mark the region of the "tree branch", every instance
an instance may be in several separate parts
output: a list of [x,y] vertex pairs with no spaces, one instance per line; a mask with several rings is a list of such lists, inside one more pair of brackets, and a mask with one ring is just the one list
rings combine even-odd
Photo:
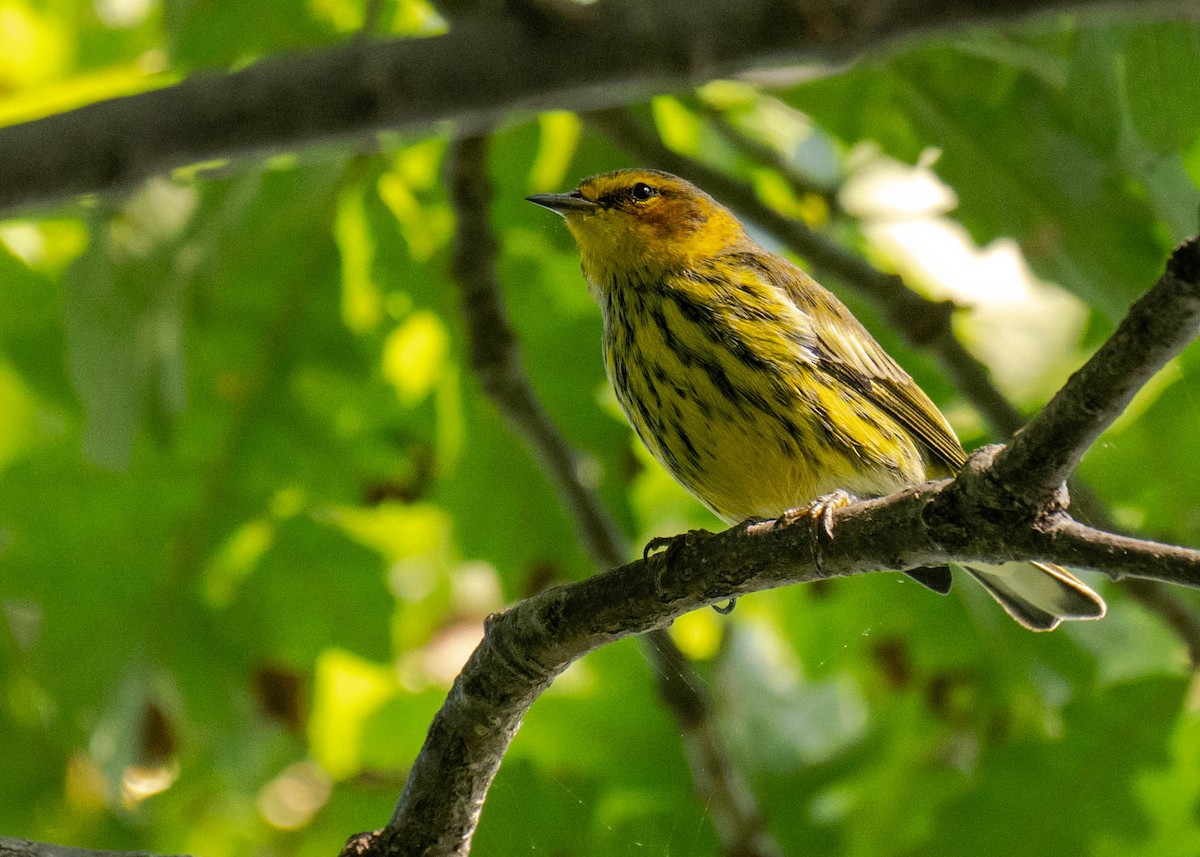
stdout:
[[1190,668],[1194,671],[1200,669],[1200,619],[1192,609],[1186,605],[1168,585],[1159,581],[1130,578],[1122,581],[1122,589],[1126,592],[1148,611],[1157,615],[1179,638],[1186,646]]
[[31,841],[14,837],[0,836],[0,857],[164,857],[160,855],[135,851],[123,852],[85,849]]
[[767,522],[740,525],[716,535],[694,533],[680,539],[668,551],[577,582],[547,590],[489,618],[484,639],[460,674],[443,708],[436,716],[393,822],[380,841],[380,853],[391,855],[465,855],[470,827],[463,816],[453,823],[442,814],[444,806],[461,804],[449,796],[467,795],[466,808],[479,803],[525,711],[552,680],[575,659],[619,638],[662,628],[691,610],[756,591],[825,578],[959,562],[1032,559],[1084,565],[1117,576],[1134,575],[1200,587],[1200,552],[1112,535],[1077,524],[1061,513],[1043,525],[1010,528],[991,522],[993,509],[964,503],[947,491],[957,483],[946,481],[914,487],[885,498],[860,502],[834,513],[835,539],[826,541],[806,521],[788,526]]
[[706,102],[701,102],[700,109],[714,131],[734,149],[752,161],[767,167],[781,177],[797,197],[814,196],[820,199],[832,216],[844,214],[839,198],[839,186],[835,183],[823,183],[804,173],[786,157],[774,147],[745,133],[733,123],[725,111]]
[[1160,281],[1134,304],[1115,332],[996,460],[994,477],[1034,503],[1058,490],[1094,441],[1126,407],[1140,388],[1200,333],[1200,244],[1194,237],[1176,248]]
[[578,477],[580,459],[541,405],[523,366],[518,341],[502,301],[495,273],[496,238],[488,219],[492,185],[486,173],[486,146],[481,137],[456,141],[451,160],[452,174],[449,187],[456,216],[452,277],[460,293],[460,304],[467,327],[468,360],[486,395],[500,412],[509,428],[524,442],[563,501],[587,554],[601,567],[617,566],[629,556],[629,548],[619,529],[595,494]]
[[[619,104],[753,68],[818,59],[839,63],[870,47],[926,30],[1068,8],[1113,7],[1111,0],[1013,0],[999,5],[980,0],[833,0],[824,4],[783,0],[658,0],[654,5],[612,0],[597,4],[578,22],[546,20],[534,27],[509,14],[455,18],[451,32],[440,37],[372,42],[357,38],[334,48],[271,58],[236,72],[197,75],[172,86],[98,103],[0,130],[0,211],[125,187],[147,176],[192,163],[300,147],[334,139],[353,139],[383,129],[412,129],[449,119],[468,127],[484,127],[518,110],[580,109]],[[1149,4],[1151,13],[1161,16],[1188,8],[1184,0]],[[1145,16],[1148,4],[1125,0],[1124,7]]]

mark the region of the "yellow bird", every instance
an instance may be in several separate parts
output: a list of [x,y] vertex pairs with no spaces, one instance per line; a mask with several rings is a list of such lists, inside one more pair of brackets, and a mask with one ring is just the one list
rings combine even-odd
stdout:
[[[849,500],[845,492],[876,497],[933,477],[954,475],[967,459],[961,444],[933,402],[836,298],[796,265],[758,245],[730,211],[688,181],[654,169],[615,171],[587,178],[571,193],[534,195],[528,199],[562,215],[579,248],[585,279],[604,319],[603,352],[607,373],[626,416],[650,452],[689,491],[730,524],[749,518],[775,518],[798,508],[821,514]],[[1106,613],[1102,599],[1063,568],[1043,563],[1011,562],[993,565],[975,564],[968,570],[1022,626],[1047,631],[1065,619],[1094,619]],[[948,569],[915,571],[912,576],[941,593],[949,590]]]

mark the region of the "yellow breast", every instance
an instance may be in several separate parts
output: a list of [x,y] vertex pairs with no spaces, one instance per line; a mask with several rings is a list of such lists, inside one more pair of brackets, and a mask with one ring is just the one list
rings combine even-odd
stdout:
[[[651,453],[687,489],[730,523],[752,517],[772,517],[840,487],[861,495],[881,494],[924,478],[922,457],[906,432],[858,392],[841,388],[820,367],[819,356],[807,347],[803,332],[808,320],[790,301],[773,302],[768,290],[726,304],[690,293],[685,282],[599,290],[604,297],[606,369],[628,418]],[[746,312],[747,298],[755,297],[755,312]]]

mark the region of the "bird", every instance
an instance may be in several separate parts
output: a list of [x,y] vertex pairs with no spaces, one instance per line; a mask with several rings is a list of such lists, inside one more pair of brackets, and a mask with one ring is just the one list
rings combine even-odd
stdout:
[[[862,496],[881,496],[935,477],[954,476],[968,459],[965,450],[937,406],[840,301],[795,263],[760,246],[730,210],[687,180],[655,169],[624,169],[587,177],[571,192],[532,195],[526,199],[561,215],[579,250],[584,279],[603,316],[603,355],[606,372],[628,421],[654,458],[687,490],[727,523],[807,514],[830,527],[832,511]],[[1018,623],[1032,630],[1051,630],[1063,620],[1101,618],[1106,612],[1105,601],[1067,570],[1046,562],[971,563],[966,569]],[[949,568],[909,570],[911,576],[940,593],[951,589]]]

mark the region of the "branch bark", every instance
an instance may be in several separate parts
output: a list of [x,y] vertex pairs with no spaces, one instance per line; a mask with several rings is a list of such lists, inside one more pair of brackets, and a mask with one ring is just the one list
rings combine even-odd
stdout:
[[1193,238],[1176,249],[1159,283],[1138,300],[1098,353],[1081,368],[1029,425],[1012,442],[996,461],[993,475],[1015,492],[1036,501],[1058,490],[1100,433],[1122,412],[1142,386],[1200,333],[1200,246]]
[[[465,855],[466,839],[484,793],[526,710],[561,671],[576,659],[621,637],[663,628],[686,612],[756,591],[832,577],[945,564],[1028,559],[1060,562],[1101,570],[1115,577],[1136,576],[1200,587],[1200,551],[1122,537],[1082,526],[1059,511],[1026,526],[1006,526],[995,505],[1007,502],[1006,493],[971,492],[976,502],[965,502],[953,480],[914,487],[885,498],[859,502],[834,513],[835,537],[824,541],[809,524],[745,523],[716,535],[694,532],[681,537],[667,551],[571,584],[550,589],[488,619],[485,638],[465,666],[443,708],[437,714],[395,817],[379,838],[377,853],[389,855]],[[994,446],[972,459],[980,474],[988,474]],[[455,810],[453,823],[444,816],[447,805]]]
[[[197,75],[172,86],[102,102],[0,130],[0,211],[126,187],[150,175],[198,162],[301,147],[328,140],[353,139],[384,129],[412,129],[449,119],[465,127],[483,128],[518,110],[587,109],[620,104],[750,69],[809,61],[842,62],[871,47],[925,30],[1071,8],[1113,7],[1111,0],[1012,0],[999,5],[980,0],[835,0],[826,4],[788,0],[659,0],[654,5],[608,0],[572,20],[529,22],[505,13],[455,19],[450,33],[439,37],[372,42],[357,38],[334,48],[271,58],[236,72]],[[1124,8],[1161,16],[1188,9],[1186,0],[1148,4],[1125,0]]]
[[147,852],[120,852],[84,849],[39,842],[14,837],[0,836],[0,857],[164,857]]

